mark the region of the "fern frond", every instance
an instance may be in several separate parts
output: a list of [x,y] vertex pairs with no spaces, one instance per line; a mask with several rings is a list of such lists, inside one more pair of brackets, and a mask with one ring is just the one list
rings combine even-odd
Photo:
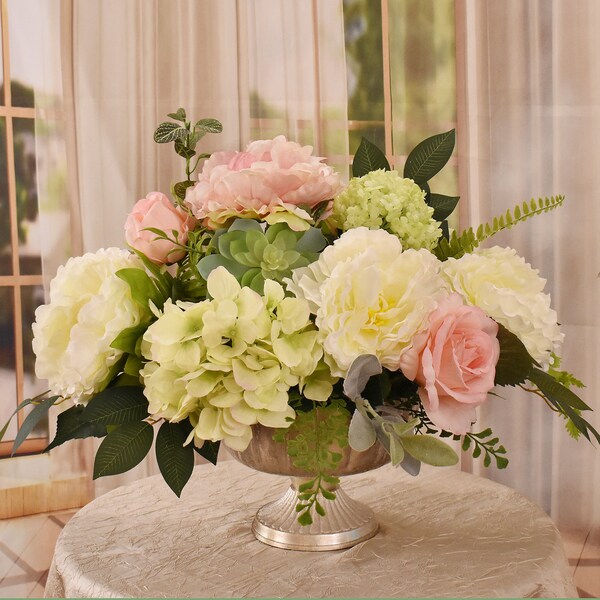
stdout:
[[474,250],[485,240],[491,237],[500,231],[507,229],[534,216],[557,208],[563,204],[565,197],[561,195],[544,198],[533,199],[529,202],[525,201],[520,205],[516,206],[511,212],[510,208],[502,215],[494,217],[491,223],[480,224],[475,232],[471,227],[458,234],[454,230],[449,239],[442,238],[433,253],[442,261],[450,257],[457,258]]

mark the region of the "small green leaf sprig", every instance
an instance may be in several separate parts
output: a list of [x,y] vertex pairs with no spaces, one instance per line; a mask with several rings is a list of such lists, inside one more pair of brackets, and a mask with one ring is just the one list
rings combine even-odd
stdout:
[[174,121],[167,121],[159,124],[154,134],[154,141],[160,144],[174,142],[175,152],[186,160],[186,179],[174,184],[172,192],[181,202],[185,197],[187,188],[195,185],[191,178],[201,160],[211,156],[207,153],[197,154],[196,149],[197,143],[208,133],[222,133],[223,126],[217,119],[211,118],[200,119],[192,126],[192,122],[188,120],[185,109],[179,108],[176,112],[167,114]]
[[313,403],[312,409],[304,412],[298,411],[296,418],[289,428],[276,431],[273,437],[275,441],[286,444],[288,453],[294,466],[312,476],[309,480],[301,484],[298,489],[299,499],[296,509],[299,523],[306,526],[313,522],[312,509],[320,516],[326,515],[321,499],[332,500],[336,498],[335,489],[339,484],[339,478],[333,474],[343,457],[340,451],[348,445],[348,426],[350,415],[343,400],[336,399],[323,406]]

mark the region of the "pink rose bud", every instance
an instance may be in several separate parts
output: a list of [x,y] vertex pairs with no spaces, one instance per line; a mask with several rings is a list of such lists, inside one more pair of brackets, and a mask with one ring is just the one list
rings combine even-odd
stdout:
[[428,416],[436,426],[456,434],[465,434],[476,417],[475,408],[485,401],[490,390],[494,386],[495,368],[499,358],[500,349],[497,337],[498,325],[478,307],[464,305],[461,297],[455,293],[442,300],[429,317],[429,328],[415,336],[412,347],[403,354],[400,366],[405,376],[419,384],[419,395]]
[[[182,209],[173,205],[167,197],[160,192],[151,192],[146,197],[136,202],[125,223],[125,235],[127,243],[133,248],[141,252],[154,262],[158,264],[166,264],[173,263],[181,259],[186,254],[174,241],[176,231],[178,244],[185,244],[188,237],[188,231],[195,226],[195,219]],[[147,228],[161,229],[171,240],[157,239],[157,233],[148,230]]]

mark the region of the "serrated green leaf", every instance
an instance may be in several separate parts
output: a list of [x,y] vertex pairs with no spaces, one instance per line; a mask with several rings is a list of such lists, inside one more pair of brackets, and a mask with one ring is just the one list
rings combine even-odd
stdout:
[[427,204],[434,209],[433,219],[440,222],[448,218],[457,206],[460,197],[448,196],[439,194],[431,193],[429,198]]
[[195,123],[194,129],[200,130],[207,133],[219,133],[223,131],[223,126],[221,122],[216,119],[212,118],[206,118],[200,120]]
[[156,439],[155,449],[158,466],[165,481],[178,497],[189,480],[192,474],[194,466],[194,457],[193,444],[184,445],[190,429],[181,423],[164,422],[159,429]]
[[153,440],[153,429],[147,422],[131,422],[122,425],[107,435],[100,445],[96,454],[94,465],[93,479],[125,472],[133,468],[143,460],[151,448]]
[[75,405],[58,415],[57,422],[56,435],[52,442],[45,448],[44,452],[48,452],[52,449],[61,445],[67,441],[74,439],[82,439],[90,437],[104,437],[107,433],[106,426],[98,423],[90,423],[82,418],[82,414],[86,408],[82,405]]
[[[13,443],[12,456],[40,421],[47,416],[49,410],[59,398],[59,396],[53,396],[43,400],[39,404],[35,404],[33,409],[26,417],[18,431]],[[24,403],[23,406],[27,406]]]
[[412,434],[402,436],[401,440],[405,450],[415,458],[420,461],[435,466],[450,466],[458,463],[458,456],[454,450],[447,444],[438,438],[431,435],[423,434]]
[[83,413],[81,418],[92,424],[119,425],[142,421],[149,416],[148,409],[148,402],[143,393],[143,388],[134,386],[109,387],[90,400]]
[[404,177],[412,179],[417,183],[426,182],[438,173],[448,161],[453,151],[455,143],[455,130],[453,129],[447,132],[432,136],[418,144],[409,154],[407,158],[404,170]]
[[388,171],[390,170],[390,165],[384,153],[374,144],[362,136],[361,142],[355,154],[352,165],[352,173],[353,177],[361,177],[372,171],[382,169]]
[[171,142],[188,135],[189,131],[185,128],[181,127],[178,123],[168,122],[164,122],[159,125],[155,131],[154,136],[154,141],[157,143],[166,143]]

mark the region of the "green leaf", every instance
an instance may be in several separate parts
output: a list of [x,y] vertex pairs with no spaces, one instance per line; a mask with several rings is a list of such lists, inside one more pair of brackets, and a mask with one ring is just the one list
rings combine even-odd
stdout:
[[369,418],[366,417],[357,410],[356,409],[351,419],[348,434],[348,439],[351,448],[359,452],[363,452],[375,444],[377,438],[375,429]]
[[135,354],[129,354],[123,368],[124,374],[125,374],[139,381],[140,373],[143,366],[142,359]]
[[158,307],[162,308],[165,299],[159,291],[153,281],[147,273],[141,269],[137,268],[125,268],[116,272],[117,276],[128,284],[130,288],[132,297],[137,303],[145,309],[149,309],[149,299]]
[[458,456],[454,450],[447,444],[438,438],[431,435],[423,434],[411,435],[403,435],[401,439],[405,450],[415,458],[420,461],[434,466],[450,466],[458,463]]
[[592,409],[570,390],[557,381],[549,374],[537,368],[533,368],[529,374],[528,379],[539,388],[549,402],[571,421],[576,428],[590,441],[590,432],[600,444],[600,433],[584,418],[578,412]]
[[167,116],[173,119],[178,121],[185,122],[186,118],[186,112],[184,108],[180,107],[175,113],[168,113],[168,115]]
[[148,323],[142,323],[142,324],[124,329],[113,341],[110,346],[118,350],[133,354],[135,350],[138,339],[144,334],[149,325]]
[[192,187],[196,184],[192,181],[186,181],[182,181],[177,183],[173,186],[173,192],[179,199],[184,200],[186,195],[186,192],[189,187]]
[[122,425],[107,435],[102,442],[96,454],[93,475],[93,479],[125,472],[133,468],[143,460],[151,448],[153,440],[153,428],[147,423],[142,421],[129,423]]
[[35,401],[35,399],[27,399],[20,403],[10,416],[6,423],[0,431],[0,440],[1,442],[11,422],[13,417],[21,410],[27,406]]
[[353,177],[361,177],[374,170],[383,169],[389,172],[390,166],[384,153],[374,144],[362,136],[361,142],[354,157],[352,165],[352,173]]
[[584,411],[593,410],[572,391],[557,381],[549,374],[538,368],[534,368],[529,375],[528,379],[537,386],[549,399],[557,401],[562,405],[567,405],[577,410]]
[[52,449],[61,445],[67,441],[75,439],[81,439],[91,437],[104,437],[107,433],[107,429],[105,425],[97,423],[90,423],[81,417],[85,409],[84,405],[76,405],[63,412],[58,415],[56,434],[54,440],[45,448],[44,452],[48,452]]
[[205,441],[200,449],[199,447],[193,446],[194,450],[201,456],[207,460],[214,465],[217,464],[220,441],[213,442],[211,441]]
[[225,267],[239,281],[248,270],[248,268],[241,264],[225,257],[219,254],[212,254],[202,258],[198,263],[198,270],[201,276],[206,280],[212,271],[218,267],[221,266]]
[[174,147],[175,147],[175,152],[180,156],[186,159],[190,159],[194,157],[196,153],[195,150],[186,145],[187,144],[180,139],[176,139]]
[[179,124],[171,122],[164,122],[159,125],[155,131],[154,136],[154,141],[157,143],[166,143],[171,142],[188,135],[189,131],[185,128],[181,127]]
[[188,428],[179,423],[164,422],[158,431],[155,448],[157,461],[160,471],[165,481],[179,498],[182,491],[192,474],[194,466],[194,457],[193,444],[184,445],[188,436]]
[[463,451],[467,451],[470,446],[471,442],[471,438],[469,436],[465,436],[463,439],[462,444],[462,449]]
[[35,405],[31,412],[26,417],[18,431],[13,444],[12,455],[13,455],[39,422],[45,417],[46,417],[50,408],[59,398],[59,396],[52,396]]
[[495,455],[496,465],[498,469],[503,469],[507,467],[509,463],[509,461],[506,457],[496,456]]
[[318,514],[323,517],[324,515],[325,517],[325,511],[321,504],[317,501],[315,503],[315,509],[317,513]]
[[148,401],[143,393],[143,388],[135,386],[110,387],[98,394],[88,403],[82,416],[87,422],[108,425],[121,425],[141,421],[149,416],[148,409]]
[[502,325],[498,323],[498,332],[497,336],[500,346],[500,354],[495,373],[495,384],[502,386],[514,386],[523,383],[527,378],[535,362],[519,338]]
[[427,182],[441,170],[448,161],[453,151],[455,143],[455,129],[450,130],[450,131],[430,137],[418,144],[409,154],[407,158],[404,170],[404,177],[412,179],[417,183]]
[[307,510],[301,514],[300,515],[297,520],[303,526],[307,526],[312,524],[313,520],[308,510]]
[[456,196],[448,196],[439,194],[431,193],[427,203],[430,207],[434,208],[433,219],[440,222],[448,218],[458,204],[460,197]]
[[194,127],[195,130],[200,130],[207,133],[219,133],[223,131],[223,126],[221,122],[216,119],[212,118],[205,118],[197,121]]

